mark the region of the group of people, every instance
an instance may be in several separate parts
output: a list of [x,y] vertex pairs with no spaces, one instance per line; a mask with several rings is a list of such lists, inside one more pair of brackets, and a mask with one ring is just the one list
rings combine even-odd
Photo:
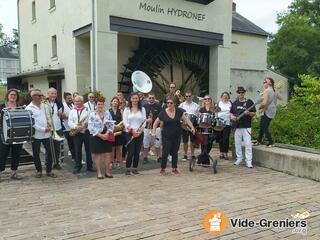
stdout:
[[[245,142],[245,159],[247,167],[252,168],[251,120],[256,114],[256,109],[253,101],[245,97],[246,89],[238,86],[236,100],[231,102],[229,92],[222,92],[220,100],[216,104],[208,94],[203,97],[201,106],[195,101],[191,91],[186,91],[182,101],[176,94],[176,83],[171,83],[161,105],[153,93],[149,93],[146,99],[142,93],[131,93],[127,101],[120,91],[110,101],[110,108],[106,109],[105,98],[100,94],[89,93],[87,102],[78,94],[64,93],[64,103],[58,101],[56,88],[49,88],[46,98],[39,88],[30,91],[31,103],[25,108],[31,111],[34,119],[34,132],[32,144],[33,157],[36,170],[36,177],[41,178],[43,173],[40,158],[40,144],[45,147],[45,168],[46,176],[55,178],[57,176],[52,169],[61,169],[60,162],[60,146],[65,138],[68,144],[71,156],[75,163],[73,174],[80,173],[83,165],[82,156],[82,148],[84,144],[86,171],[94,171],[93,166],[94,161],[98,179],[113,178],[110,171],[111,164],[118,165],[125,160],[126,164],[125,175],[139,175],[138,167],[141,153],[143,154],[143,162],[148,164],[148,154],[151,147],[155,147],[156,156],[161,165],[160,175],[165,175],[167,166],[167,158],[171,156],[173,174],[180,175],[178,168],[178,153],[182,139],[184,153],[183,160],[195,160],[196,130],[194,120],[203,113],[207,113],[224,120],[225,126],[217,135],[221,159],[229,159],[229,140],[232,127],[234,128],[234,138],[236,154],[235,165],[239,165],[244,158],[242,153],[241,142]],[[270,122],[275,115],[276,94],[274,88],[274,82],[272,78],[265,78],[264,83],[265,90],[262,96],[263,100],[259,108],[263,112],[257,144],[261,144],[264,133],[268,140],[267,146],[273,146],[273,141],[269,129]],[[0,140],[0,177],[5,168],[5,164],[11,148],[12,155],[11,170],[11,179],[20,179],[17,172],[22,144],[5,144]],[[15,89],[9,89],[5,97],[5,104],[0,105],[0,109],[14,109],[18,107],[19,97],[19,91]],[[105,171],[102,171],[102,159],[105,163]],[[190,158],[187,156],[190,145]],[[183,128],[183,123],[188,129]]]

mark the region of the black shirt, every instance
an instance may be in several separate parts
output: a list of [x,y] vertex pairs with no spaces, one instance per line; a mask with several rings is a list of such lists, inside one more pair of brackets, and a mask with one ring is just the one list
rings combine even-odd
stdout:
[[[245,101],[244,102],[240,102],[239,99],[232,103],[232,106],[230,111],[233,115],[238,116],[243,113],[246,109],[255,104],[253,102],[251,99],[245,99]],[[249,115],[244,115],[237,123],[236,128],[251,128],[251,123],[252,117],[248,116]],[[254,107],[249,111],[252,112],[256,112],[256,108]]]
[[155,120],[158,116],[162,109],[160,104],[156,103],[152,104],[148,103],[143,107],[145,107],[147,118],[149,117],[151,111],[153,118],[153,123]]
[[178,108],[177,107],[176,112],[174,118],[170,118],[167,114],[165,109],[163,109],[160,113],[158,117],[163,123],[162,135],[165,137],[169,138],[174,137],[180,137],[182,132],[182,129],[180,120],[182,116],[184,111],[182,109]]
[[109,111],[111,115],[113,120],[116,121],[115,124],[119,124],[122,120],[122,115],[120,109],[117,109],[116,113],[114,113],[112,109],[109,109]]
[[208,110],[207,111],[205,107],[201,107],[203,108],[200,108],[199,112],[202,113],[207,113],[212,114],[212,111]]

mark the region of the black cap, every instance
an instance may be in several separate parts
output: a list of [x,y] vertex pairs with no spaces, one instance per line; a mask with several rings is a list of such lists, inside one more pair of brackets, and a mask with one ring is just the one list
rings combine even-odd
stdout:
[[236,93],[237,91],[237,93],[242,92],[246,92],[245,88],[241,86],[240,85],[237,89]]

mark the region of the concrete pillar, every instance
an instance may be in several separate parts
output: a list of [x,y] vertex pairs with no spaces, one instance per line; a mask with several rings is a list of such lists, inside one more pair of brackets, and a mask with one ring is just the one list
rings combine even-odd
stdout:
[[211,46],[210,48],[209,59],[209,93],[213,98],[216,101],[220,99],[220,96],[222,92],[227,91],[229,92],[230,86],[230,63],[231,65],[230,56],[231,52],[229,48],[227,48],[219,46]]
[[93,83],[93,90],[97,90],[102,92],[106,98],[106,100],[108,103],[115,94],[116,94],[118,86],[117,80],[118,72],[118,34],[115,32],[101,32],[96,32],[95,44],[95,80]]

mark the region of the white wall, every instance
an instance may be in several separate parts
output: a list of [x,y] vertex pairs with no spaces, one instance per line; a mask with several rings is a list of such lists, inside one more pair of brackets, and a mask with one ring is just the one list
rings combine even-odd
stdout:
[[[77,84],[75,70],[75,39],[73,38],[72,31],[91,23],[92,18],[91,9],[91,0],[56,0],[56,8],[49,10],[50,4],[50,0],[35,0],[36,4],[36,21],[32,23],[32,0],[19,0],[19,18],[20,40],[21,62],[21,72],[31,72],[45,68],[52,69],[65,69],[65,81],[62,82],[62,88],[72,91],[77,90]],[[52,60],[52,50],[51,37],[57,34],[58,58]],[[38,44],[38,64],[33,64],[33,44]]]

